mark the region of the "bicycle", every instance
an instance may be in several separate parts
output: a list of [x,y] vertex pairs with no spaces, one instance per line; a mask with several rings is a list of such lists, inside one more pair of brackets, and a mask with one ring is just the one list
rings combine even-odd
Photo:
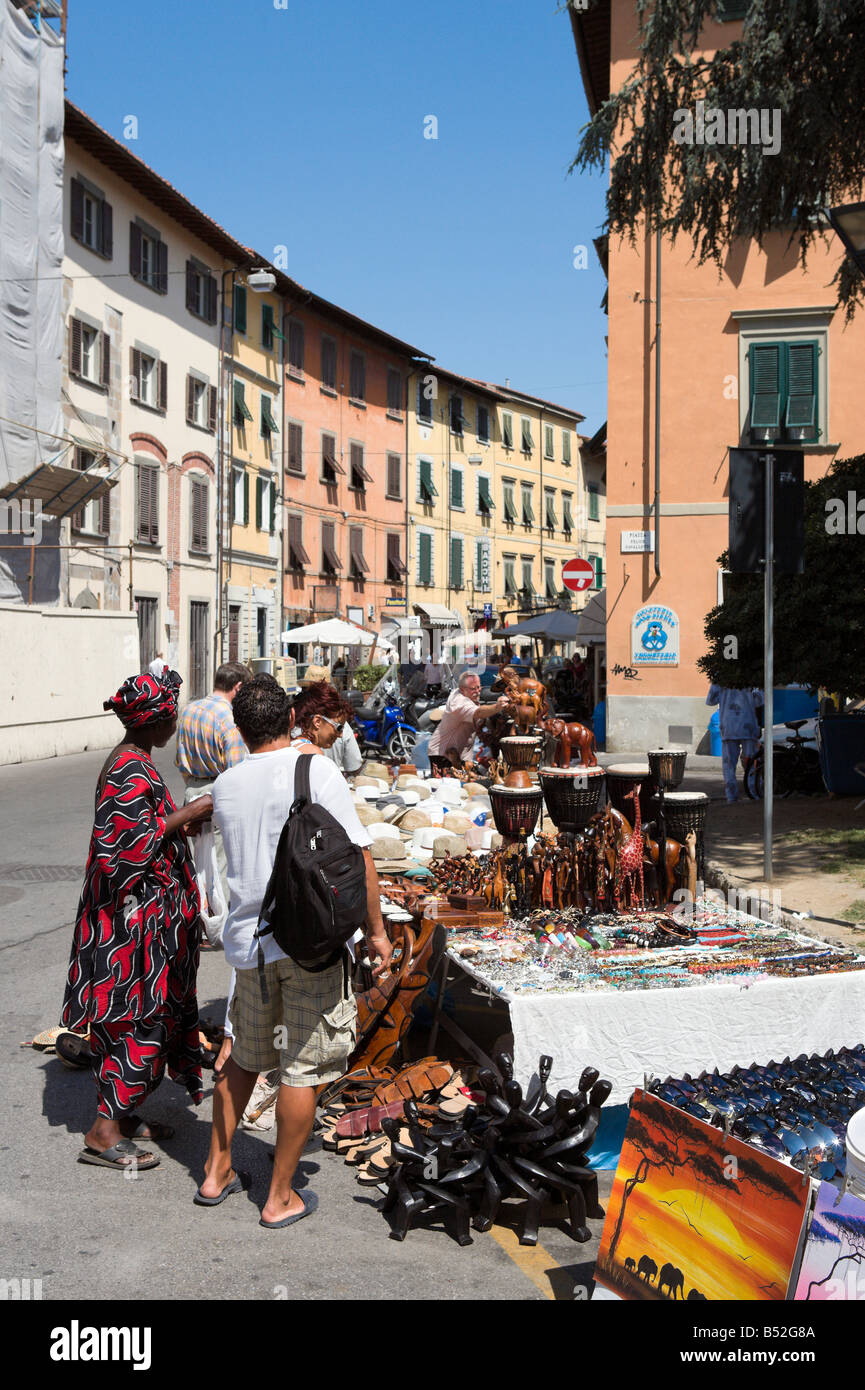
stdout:
[[[774,797],[786,798],[794,794],[811,795],[820,794],[825,790],[821,772],[818,752],[811,740],[801,736],[798,731],[808,720],[786,722],[785,727],[794,731],[783,744],[774,744],[773,771]],[[762,740],[754,757],[743,760],[742,789],[750,799],[761,800],[764,794],[764,744]]]

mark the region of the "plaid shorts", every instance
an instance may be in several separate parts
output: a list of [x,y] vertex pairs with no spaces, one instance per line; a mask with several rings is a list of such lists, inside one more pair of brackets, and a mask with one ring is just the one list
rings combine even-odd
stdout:
[[233,1059],[242,1070],[259,1073],[279,1067],[282,1085],[316,1088],[342,1077],[356,1040],[357,1007],[349,985],[346,998],[346,975],[343,960],[321,972],[309,972],[287,958],[264,965],[269,1001],[264,1003],[257,968],[237,970],[235,992],[228,1014],[234,1030]]

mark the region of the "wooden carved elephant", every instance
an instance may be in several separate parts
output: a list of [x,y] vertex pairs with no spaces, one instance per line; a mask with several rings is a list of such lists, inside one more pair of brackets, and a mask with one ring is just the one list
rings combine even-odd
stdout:
[[573,749],[579,753],[580,765],[586,767],[597,766],[596,743],[594,733],[585,725],[574,722],[570,723],[554,717],[545,720],[542,726],[546,732],[557,740],[557,748],[555,766],[570,767]]

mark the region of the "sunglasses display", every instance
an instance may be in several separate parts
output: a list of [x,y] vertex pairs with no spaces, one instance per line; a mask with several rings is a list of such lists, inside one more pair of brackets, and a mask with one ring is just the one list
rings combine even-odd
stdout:
[[847,1125],[852,1115],[865,1106],[865,1042],[853,1047],[800,1056],[748,1067],[735,1066],[725,1073],[705,1071],[699,1075],[652,1080],[648,1091],[691,1115],[727,1127],[732,1135],[773,1157],[832,1183],[845,1177]]

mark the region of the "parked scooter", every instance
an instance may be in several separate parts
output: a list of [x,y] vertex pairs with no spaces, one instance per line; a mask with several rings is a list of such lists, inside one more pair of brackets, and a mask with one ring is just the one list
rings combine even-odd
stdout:
[[384,676],[370,694],[367,702],[353,710],[361,752],[367,756],[386,754],[389,758],[410,761],[418,736],[418,729],[406,718],[398,697],[398,684],[392,676]]

